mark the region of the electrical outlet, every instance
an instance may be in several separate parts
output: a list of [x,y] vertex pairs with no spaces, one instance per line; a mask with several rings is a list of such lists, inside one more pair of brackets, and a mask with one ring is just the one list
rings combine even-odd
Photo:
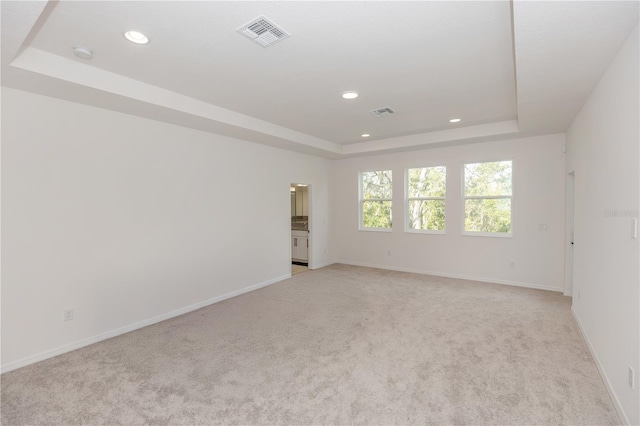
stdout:
[[63,317],[64,321],[70,321],[74,319],[74,310],[72,309],[67,309],[63,311]]
[[388,250],[387,252],[387,256],[391,256],[391,250]]
[[513,268],[515,267],[515,263],[514,261],[510,261],[509,265],[512,269]]
[[630,365],[628,368],[628,379],[629,387],[632,389],[636,388],[635,387],[635,374],[633,369]]

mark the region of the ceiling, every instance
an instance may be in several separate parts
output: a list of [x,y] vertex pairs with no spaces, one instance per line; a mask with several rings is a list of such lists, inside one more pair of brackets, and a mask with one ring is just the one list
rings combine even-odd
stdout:
[[[2,36],[2,85],[310,154],[334,158],[565,131],[638,20],[639,2],[436,1],[93,1],[5,1],[1,2]],[[291,36],[265,48],[236,31],[257,16],[266,16]],[[130,29],[141,31],[151,39],[148,45],[135,45],[122,36]],[[78,45],[92,49],[93,60],[79,59],[71,50]],[[396,113],[376,117],[370,110],[391,107]],[[360,96],[353,100],[342,100],[342,92],[356,90]],[[449,123],[451,118],[462,118],[460,123]]]

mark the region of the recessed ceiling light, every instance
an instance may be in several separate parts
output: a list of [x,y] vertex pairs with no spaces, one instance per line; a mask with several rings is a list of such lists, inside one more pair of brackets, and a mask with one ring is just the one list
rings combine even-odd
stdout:
[[149,39],[143,33],[136,31],[132,30],[124,33],[124,36],[130,41],[137,44],[145,44],[149,43]]
[[461,122],[461,119],[459,118],[454,118],[449,120],[451,124],[452,123],[456,123]]
[[349,100],[357,98],[359,96],[357,92],[353,91],[346,91],[348,92],[344,92],[342,95],[343,98]]
[[73,52],[77,57],[88,60],[93,58],[93,53],[89,48],[82,46],[76,46],[74,47],[73,48]]
[[370,137],[370,134],[366,133],[365,133],[360,136],[364,138]]

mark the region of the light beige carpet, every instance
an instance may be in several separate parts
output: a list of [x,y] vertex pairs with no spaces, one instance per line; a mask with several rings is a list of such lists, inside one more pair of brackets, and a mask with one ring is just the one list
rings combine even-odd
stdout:
[[557,293],[340,265],[307,272],[263,289],[3,375],[2,378],[2,425],[67,424],[165,424],[169,425],[222,424],[388,424],[611,425],[620,421],[569,310],[570,300]]

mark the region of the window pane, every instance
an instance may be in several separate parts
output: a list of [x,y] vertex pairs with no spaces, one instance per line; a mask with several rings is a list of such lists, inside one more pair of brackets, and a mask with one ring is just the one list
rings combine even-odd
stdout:
[[413,200],[409,202],[409,229],[428,230],[445,230],[445,204],[444,200]]
[[503,199],[469,199],[465,200],[465,231],[474,232],[507,233],[511,232],[511,198],[505,198]]
[[500,161],[498,162],[492,162],[465,164],[464,175],[464,185],[465,196],[497,196],[512,195],[512,161]]
[[363,227],[368,228],[391,228],[392,223],[391,212],[391,201],[363,201],[362,209],[363,213]]
[[408,198],[433,197],[444,197],[446,188],[446,167],[442,166],[436,167],[414,168],[408,169]]
[[387,170],[383,171],[362,172],[362,195],[363,199],[374,198],[392,198],[392,174],[391,170]]

